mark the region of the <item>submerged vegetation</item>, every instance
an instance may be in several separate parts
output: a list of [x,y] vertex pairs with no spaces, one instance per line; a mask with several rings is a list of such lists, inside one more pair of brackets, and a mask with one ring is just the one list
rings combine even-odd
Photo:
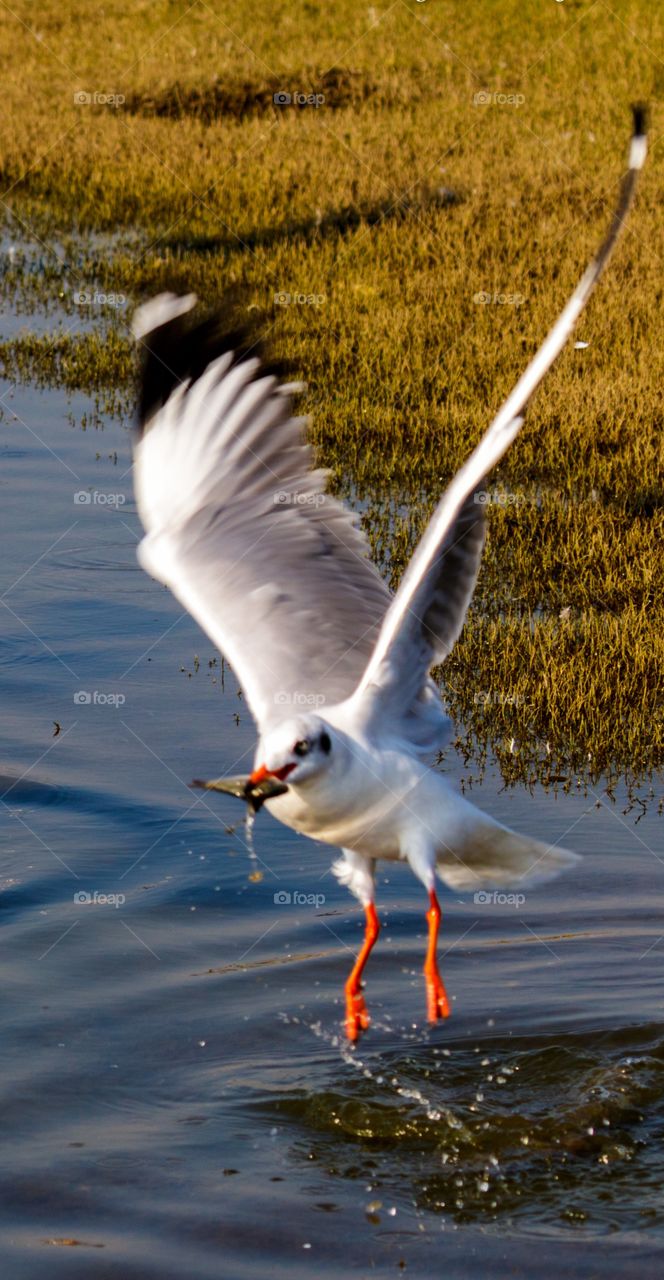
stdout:
[[127,323],[134,303],[159,288],[193,289],[211,306],[230,288],[242,291],[269,344],[305,377],[313,440],[339,491],[359,501],[374,554],[395,584],[434,503],[538,345],[602,236],[624,165],[632,99],[652,105],[652,150],[626,234],[577,334],[532,404],[524,431],[486,487],[490,533],[478,590],[464,633],[441,675],[444,691],[471,751],[495,751],[505,777],[560,781],[649,774],[662,761],[662,455],[664,319],[660,206],[664,15],[647,2],[484,0],[481,17],[449,0],[291,5],[285,0],[257,4],[152,0],[131,6],[75,0],[66,8],[18,0],[0,16],[8,57],[3,83],[0,173],[6,222],[0,281],[6,311],[36,311],[66,318],[57,334],[0,333],[3,374],[110,396],[109,408],[125,413],[131,400],[135,357]]

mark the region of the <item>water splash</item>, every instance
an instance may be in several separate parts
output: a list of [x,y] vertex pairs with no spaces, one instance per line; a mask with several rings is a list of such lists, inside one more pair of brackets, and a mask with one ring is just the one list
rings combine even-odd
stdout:
[[247,804],[244,826],[244,833],[247,852],[250,860],[254,866],[257,865],[258,860],[253,838],[256,815],[256,810],[251,804]]
[[422,1212],[456,1223],[514,1221],[534,1224],[538,1233],[559,1232],[562,1224],[582,1225],[586,1233],[658,1227],[664,1223],[661,1201],[660,1137],[664,1114],[664,1037],[660,1025],[560,1036],[510,1038],[492,1037],[486,1044],[452,1044],[444,1048],[415,1038],[408,1048],[399,1045],[359,1052],[317,1023],[290,1017],[340,1054],[341,1065],[330,1061],[323,1088],[277,1101],[278,1111],[307,1132],[307,1150],[346,1177],[370,1179],[374,1187]]

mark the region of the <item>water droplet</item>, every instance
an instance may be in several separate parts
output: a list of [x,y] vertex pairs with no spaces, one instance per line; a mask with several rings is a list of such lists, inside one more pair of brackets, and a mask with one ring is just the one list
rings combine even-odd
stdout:
[[245,835],[248,853],[251,860],[257,860],[257,856],[255,850],[253,842],[253,830],[255,823],[255,819],[256,815],[253,809],[248,805],[245,820]]

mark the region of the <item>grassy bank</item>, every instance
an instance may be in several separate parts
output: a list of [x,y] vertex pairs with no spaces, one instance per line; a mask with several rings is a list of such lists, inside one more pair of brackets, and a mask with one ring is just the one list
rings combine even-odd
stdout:
[[[56,303],[68,319],[58,340],[23,336],[0,343],[4,374],[99,392],[130,392],[134,360],[127,325],[132,302],[159,288],[192,288],[211,304],[230,286],[242,286],[270,343],[306,377],[314,440],[337,485],[362,497],[374,552],[396,581],[415,537],[446,480],[462,461],[541,339],[603,233],[625,158],[632,100],[652,103],[651,154],[630,226],[577,334],[588,347],[566,351],[530,410],[529,423],[488,488],[490,536],[476,603],[444,675],[452,710],[480,741],[495,748],[507,776],[560,778],[622,772],[639,777],[662,761],[662,410],[663,332],[660,105],[664,83],[664,16],[646,0],[605,5],[604,0],[489,0],[463,8],[451,0],[318,4],[214,2],[72,3],[15,4],[0,11],[5,71],[1,103],[0,178],[7,241],[27,248],[3,257],[1,285],[7,305],[43,309]],[[307,104],[274,104],[274,94],[304,95]]]

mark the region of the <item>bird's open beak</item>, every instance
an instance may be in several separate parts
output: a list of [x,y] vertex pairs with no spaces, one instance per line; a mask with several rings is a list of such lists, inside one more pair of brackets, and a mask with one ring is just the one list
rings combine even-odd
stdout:
[[249,777],[249,784],[256,785],[264,781],[269,778],[275,778],[282,782],[286,779],[290,772],[296,767],[294,763],[290,763],[282,768],[274,771],[270,771],[263,765],[256,769]]

